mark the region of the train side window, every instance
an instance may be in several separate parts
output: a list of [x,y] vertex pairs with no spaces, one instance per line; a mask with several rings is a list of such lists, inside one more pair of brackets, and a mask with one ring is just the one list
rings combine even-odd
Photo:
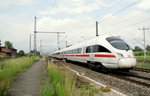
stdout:
[[87,46],[89,47],[86,47],[86,53],[91,53],[92,51],[92,50],[91,46]]
[[76,50],[78,49],[74,49],[74,54],[78,53],[77,52]]
[[77,53],[81,53],[81,48],[78,48],[77,51]]
[[93,45],[92,48],[92,52],[106,52],[111,53],[108,49],[102,46],[98,45]]
[[83,50],[83,53],[86,53],[86,47],[85,48],[84,46],[82,50],[81,48],[81,53],[82,51]]

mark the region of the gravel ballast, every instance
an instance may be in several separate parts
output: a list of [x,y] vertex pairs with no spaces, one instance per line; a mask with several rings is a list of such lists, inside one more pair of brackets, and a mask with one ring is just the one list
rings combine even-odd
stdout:
[[104,74],[99,72],[93,71],[89,69],[82,66],[77,65],[70,63],[62,63],[69,67],[77,71],[81,74],[82,74],[98,82],[100,82],[108,86],[112,86],[113,89],[118,90],[118,91],[123,93],[129,96],[150,96],[150,88],[145,87],[140,85],[138,85],[134,83],[132,83],[128,81],[118,78],[115,77],[108,74]]

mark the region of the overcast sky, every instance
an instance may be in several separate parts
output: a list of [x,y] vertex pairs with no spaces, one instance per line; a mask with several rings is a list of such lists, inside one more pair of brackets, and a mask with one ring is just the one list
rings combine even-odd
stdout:
[[[0,40],[3,42],[7,40],[12,42],[14,47],[19,50],[24,50],[29,53],[29,38],[30,34],[33,34],[34,27],[34,16],[37,16],[37,31],[60,32],[66,32],[65,34],[61,34],[60,37],[61,42],[60,44],[60,48],[64,48],[66,43],[62,41],[68,41],[69,45],[81,42],[91,38],[95,38],[95,21],[99,21],[99,35],[104,35],[119,36],[123,39],[132,47],[136,45],[143,47],[139,42],[143,43],[143,31],[137,29],[142,27],[150,28],[150,0],[0,0]],[[43,52],[51,52],[57,49],[57,34],[42,34],[38,33],[37,36],[37,47],[39,50],[40,40],[42,40]],[[147,44],[150,44],[150,30],[146,30],[146,40]],[[32,36],[32,50],[33,48],[33,35]]]

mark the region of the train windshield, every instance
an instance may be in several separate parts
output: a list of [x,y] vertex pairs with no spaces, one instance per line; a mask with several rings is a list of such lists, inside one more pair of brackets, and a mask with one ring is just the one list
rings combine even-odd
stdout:
[[106,40],[114,47],[121,50],[130,50],[131,49],[129,45],[125,42],[119,38],[113,37],[108,37]]

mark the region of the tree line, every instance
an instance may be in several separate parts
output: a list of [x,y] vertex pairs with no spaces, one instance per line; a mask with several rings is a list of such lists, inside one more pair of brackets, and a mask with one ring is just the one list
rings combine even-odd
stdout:
[[[132,50],[137,51],[143,51],[143,49],[138,46],[134,46],[136,47]],[[150,51],[150,45],[147,45],[146,48],[147,51]]]

